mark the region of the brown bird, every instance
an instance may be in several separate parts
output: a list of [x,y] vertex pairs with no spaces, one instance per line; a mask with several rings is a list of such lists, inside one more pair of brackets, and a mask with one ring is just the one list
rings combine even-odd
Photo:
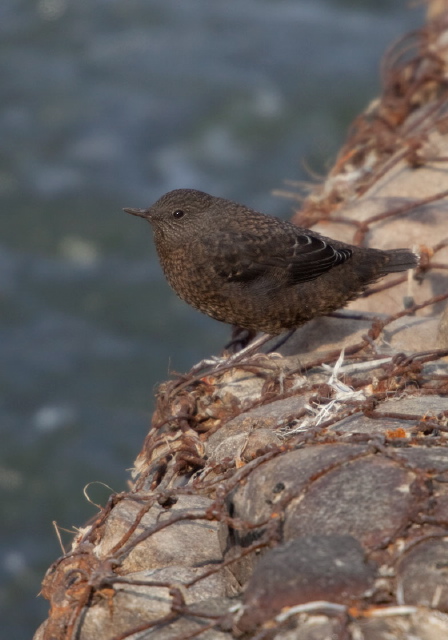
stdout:
[[300,326],[315,317],[328,314],[359,296],[367,286],[386,274],[411,269],[418,264],[418,256],[408,249],[380,250],[354,246],[324,237],[318,233],[255,211],[243,205],[199,191],[190,189],[178,189],[167,193],[147,209],[123,209],[128,213],[147,219],[153,228],[157,252],[167,280],[179,297],[200,311],[220,321],[272,335]]

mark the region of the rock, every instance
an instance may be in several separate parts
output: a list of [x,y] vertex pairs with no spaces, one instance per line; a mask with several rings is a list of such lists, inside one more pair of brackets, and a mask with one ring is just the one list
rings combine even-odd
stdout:
[[244,611],[237,624],[238,628],[246,632],[256,628],[286,608],[315,601],[322,601],[349,604],[362,597],[373,584],[375,571],[366,561],[363,550],[354,537],[341,535],[316,535],[296,538],[267,552],[259,562],[249,580],[243,597]]

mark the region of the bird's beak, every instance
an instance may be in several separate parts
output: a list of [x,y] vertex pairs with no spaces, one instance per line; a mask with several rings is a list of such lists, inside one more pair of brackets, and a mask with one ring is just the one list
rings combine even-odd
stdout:
[[123,211],[130,214],[144,218],[148,219],[149,217],[149,211],[148,209],[130,208],[124,208]]

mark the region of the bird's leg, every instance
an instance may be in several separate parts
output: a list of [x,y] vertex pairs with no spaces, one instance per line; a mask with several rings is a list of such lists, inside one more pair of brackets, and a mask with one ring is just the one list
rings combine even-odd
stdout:
[[[262,333],[261,335],[235,354],[231,356],[225,361],[226,365],[238,362],[243,358],[259,350],[259,348],[271,340],[274,336],[270,334]],[[287,332],[269,349],[268,353],[274,352],[287,342],[295,332],[295,327]]]
[[231,339],[224,347],[225,352],[230,350],[236,352],[238,348],[240,350],[248,345],[255,337],[257,333],[255,330],[248,329],[244,329],[235,325],[232,329]]
[[296,328],[293,328],[283,335],[274,345],[269,351],[270,353],[276,351],[288,341],[296,331]]
[[239,361],[243,358],[255,352],[263,345],[272,339],[272,335],[263,333],[257,338],[250,343],[238,352],[229,357],[226,361],[226,364],[232,364]]
[[338,318],[348,320],[365,320],[367,321],[372,320],[375,315],[370,312],[364,312],[366,313],[361,312],[351,311],[336,311],[328,314],[324,317],[334,318]]
[[235,354],[227,357],[217,357],[215,356],[202,360],[193,367],[190,372],[191,374],[195,374],[205,367],[209,366],[213,367],[212,371],[217,369],[218,367],[232,365],[240,361],[247,356],[255,352],[260,347],[270,340],[273,336],[263,333],[252,342]]

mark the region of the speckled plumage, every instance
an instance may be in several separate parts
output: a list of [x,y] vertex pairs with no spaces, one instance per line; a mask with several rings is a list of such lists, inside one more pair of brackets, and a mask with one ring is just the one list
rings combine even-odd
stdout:
[[252,330],[261,331],[274,335],[303,324],[313,318],[330,313],[360,295],[367,286],[388,273],[413,268],[417,263],[417,256],[409,250],[401,249],[384,251],[353,246],[327,238],[313,231],[301,228],[288,222],[257,212],[243,205],[191,189],[177,189],[164,195],[148,209],[125,209],[125,211],[147,219],[153,228],[157,252],[167,280],[178,296],[198,310],[218,320]]

